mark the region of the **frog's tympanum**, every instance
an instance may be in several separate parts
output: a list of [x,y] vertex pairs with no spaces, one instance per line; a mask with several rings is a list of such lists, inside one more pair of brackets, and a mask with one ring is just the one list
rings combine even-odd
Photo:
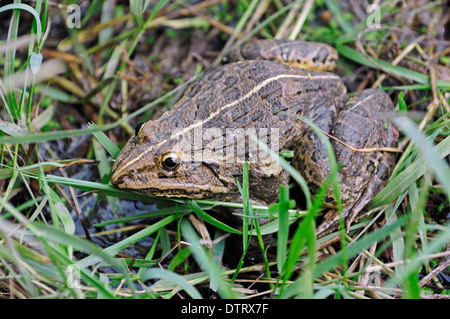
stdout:
[[[250,197],[257,203],[271,204],[277,200],[280,184],[289,184],[289,176],[256,140],[262,142],[276,154],[284,150],[293,150],[292,164],[303,176],[314,194],[329,174],[328,157],[322,140],[297,115],[307,118],[323,130],[350,146],[359,149],[389,147],[395,146],[398,136],[397,130],[386,121],[386,113],[393,109],[393,104],[387,94],[380,90],[369,89],[356,93],[349,98],[342,80],[336,75],[325,71],[332,70],[338,58],[336,50],[324,44],[282,40],[261,40],[252,42],[233,52],[225,59],[230,63],[208,71],[189,87],[179,101],[169,110],[156,119],[138,126],[114,164],[111,181],[116,187],[155,196],[236,200],[241,196],[236,181],[242,182],[243,162],[249,162]],[[394,163],[394,154],[380,151],[368,152],[357,152],[336,141],[332,141],[337,160],[342,165],[339,175],[344,214],[359,212],[386,182]],[[333,194],[330,189],[326,203],[333,207]]]

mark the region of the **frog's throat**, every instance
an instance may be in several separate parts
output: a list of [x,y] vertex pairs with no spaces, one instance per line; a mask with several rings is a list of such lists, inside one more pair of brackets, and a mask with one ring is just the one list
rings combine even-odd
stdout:
[[262,89],[269,84],[275,81],[286,78],[292,78],[299,79],[312,80],[316,79],[335,80],[340,81],[340,78],[336,75],[332,74],[328,74],[312,76],[308,73],[307,75],[281,74],[268,78],[257,85],[245,95],[219,108],[214,112],[210,114],[207,118],[202,121],[197,122],[172,135],[170,139],[162,141],[156,144],[150,146],[143,152],[128,162],[124,165],[118,168],[114,175],[118,175],[125,170],[134,163],[140,160],[144,156],[150,152],[154,149],[159,147],[169,141],[192,130],[197,127],[202,125],[209,121],[226,110],[247,99],[256,94]]

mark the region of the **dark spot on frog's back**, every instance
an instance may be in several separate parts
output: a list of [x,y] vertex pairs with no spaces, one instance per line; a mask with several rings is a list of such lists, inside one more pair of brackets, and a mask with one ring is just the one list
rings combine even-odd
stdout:
[[240,98],[241,97],[241,93],[236,87],[232,87],[230,88],[225,88],[223,92],[223,96],[225,99],[225,101],[234,101]]
[[379,165],[379,167],[378,171],[382,173],[382,175],[380,176],[378,176],[380,180],[387,180],[389,178],[390,172],[392,168],[393,167],[388,167],[382,160]]
[[375,164],[373,160],[369,160],[366,167],[366,172],[371,175],[376,171],[377,167],[376,162]]
[[286,110],[287,108],[287,106],[286,106],[278,100],[276,100],[271,103],[273,111],[273,113],[277,113],[283,110]]
[[226,87],[233,87],[238,84],[239,80],[239,77],[235,75],[229,75],[231,76],[226,76],[224,80],[224,83]]
[[282,85],[280,81],[273,81],[268,83],[260,90],[259,95],[262,99],[265,99],[272,94],[277,94],[277,95],[281,92],[282,88]]

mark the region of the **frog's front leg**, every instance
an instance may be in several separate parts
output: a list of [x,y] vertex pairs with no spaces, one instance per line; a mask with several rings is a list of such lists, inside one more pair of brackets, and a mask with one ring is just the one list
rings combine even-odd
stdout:
[[[373,148],[395,147],[398,137],[398,132],[393,125],[387,123],[386,113],[393,110],[393,104],[387,94],[382,91],[374,89],[369,89],[358,93],[348,100],[344,107],[339,111],[329,133],[344,143],[356,149]],[[370,201],[381,189],[385,185],[395,163],[395,154],[391,152],[380,151],[368,152],[361,152],[353,150],[339,142],[333,140],[332,143],[338,163],[342,166],[339,172],[340,193],[343,205],[343,215],[346,220],[347,228],[353,219]],[[338,219],[336,215],[325,218],[325,222],[316,230],[320,234],[324,234],[338,225]],[[329,190],[326,201],[329,206],[334,206],[333,190]],[[323,180],[308,181],[316,187],[323,182],[327,174],[322,174]],[[312,159],[305,158],[307,166],[312,167],[317,164],[307,162]],[[315,163],[328,163],[328,159],[321,160],[314,159]],[[324,169],[329,171],[328,166]]]

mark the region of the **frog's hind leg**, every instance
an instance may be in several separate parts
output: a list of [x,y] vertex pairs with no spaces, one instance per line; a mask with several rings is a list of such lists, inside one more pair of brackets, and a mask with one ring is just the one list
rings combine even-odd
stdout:
[[[339,172],[339,178],[343,210],[342,215],[346,222],[347,232],[353,220],[358,214],[382,188],[386,183],[395,163],[395,153],[383,151],[363,152],[353,150],[336,141],[332,142],[335,151],[337,161],[343,166]],[[386,121],[386,113],[393,109],[393,105],[388,95],[379,90],[369,89],[358,93],[347,102],[345,106],[339,113],[333,128],[332,134],[340,140],[356,149],[373,148],[395,147],[398,137],[398,132],[395,127]],[[338,213],[326,219],[324,223],[318,227],[317,232],[323,235],[338,226],[339,218]]]
[[[345,230],[348,232],[353,221],[364,208],[381,189],[386,182],[392,170],[392,156],[385,156],[380,164],[378,170],[369,183],[368,187],[361,193],[358,196],[354,202],[350,206],[344,207],[341,215],[345,221]],[[321,237],[335,230],[339,225],[339,220],[341,217],[335,209],[325,217],[325,221],[318,226],[316,230],[316,236]],[[395,131],[394,126],[391,131]],[[396,133],[392,132],[393,136]]]

